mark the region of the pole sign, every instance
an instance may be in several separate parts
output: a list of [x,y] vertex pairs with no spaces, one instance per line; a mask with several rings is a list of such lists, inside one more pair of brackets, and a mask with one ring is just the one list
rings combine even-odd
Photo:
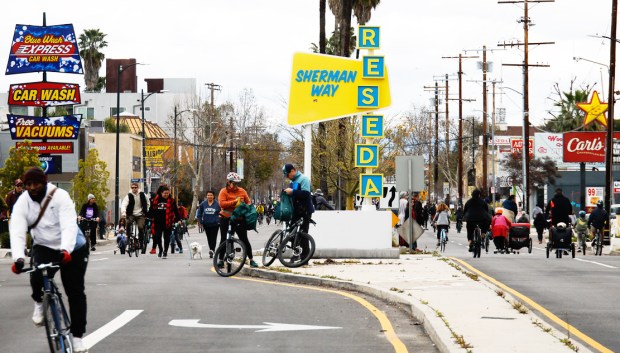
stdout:
[[13,140],[36,139],[77,139],[78,137],[82,114],[54,117],[49,117],[45,118],[7,114],[10,133]]
[[73,104],[77,104],[81,103],[79,85],[68,83],[44,82],[34,82],[28,83],[14,84],[10,86],[8,100],[8,105],[31,106],[46,107]]
[[163,155],[171,146],[145,146],[145,151],[146,161],[147,167],[163,167]]
[[13,39],[5,73],[6,75],[37,72],[58,72],[63,73],[84,74],[83,70],[76,37],[74,32],[73,25],[69,24],[49,26],[38,26],[17,24],[15,28]]
[[41,156],[41,155],[37,157],[41,163],[41,167],[46,174],[62,174],[62,156]]

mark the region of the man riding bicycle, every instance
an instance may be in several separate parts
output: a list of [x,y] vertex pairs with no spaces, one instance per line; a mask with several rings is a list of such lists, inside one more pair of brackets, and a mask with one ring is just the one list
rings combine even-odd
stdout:
[[466,229],[467,227],[467,237],[469,244],[469,252],[473,252],[473,243],[474,231],[477,225],[480,229],[481,233],[485,233],[489,228],[491,221],[487,203],[481,198],[481,191],[477,189],[472,190],[471,198],[464,204],[464,221],[467,222]]
[[127,229],[129,229],[133,223],[136,223],[138,230],[138,237],[139,241],[142,246],[142,254],[146,253],[146,247],[144,244],[144,235],[145,219],[148,211],[149,203],[144,192],[140,191],[138,183],[131,183],[131,190],[123,200],[121,207],[121,217],[126,217],[127,221]]
[[[609,218],[608,214],[603,207],[603,201],[601,200],[597,202],[597,207],[593,210],[588,219],[587,225],[591,230],[591,232],[594,239],[597,229],[602,236],[603,232],[603,228],[607,225]],[[592,245],[594,246],[594,240]]]
[[[287,194],[292,196],[293,210],[293,214],[291,222],[296,222],[299,218],[303,218],[303,222],[300,229],[302,233],[308,233],[311,216],[314,211],[314,207],[312,203],[310,181],[308,177],[297,171],[293,164],[287,164],[283,166],[282,171],[285,177],[291,181],[288,188],[284,189]],[[305,259],[309,250],[309,245],[306,239],[300,243],[302,249],[301,259]]]

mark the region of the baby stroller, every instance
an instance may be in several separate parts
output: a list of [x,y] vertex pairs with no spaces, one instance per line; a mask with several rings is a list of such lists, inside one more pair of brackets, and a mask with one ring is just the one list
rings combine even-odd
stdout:
[[555,250],[556,258],[562,258],[563,253],[570,251],[574,259],[576,251],[575,245],[572,241],[572,236],[573,234],[569,224],[568,226],[563,222],[559,222],[555,227],[551,227],[549,234],[550,234],[550,239],[547,244],[546,251],[546,255],[548,259],[551,251]]
[[518,253],[521,248],[527,247],[528,253],[532,252],[533,243],[530,234],[530,230],[531,226],[530,223],[512,223],[509,232],[508,242],[509,252]]

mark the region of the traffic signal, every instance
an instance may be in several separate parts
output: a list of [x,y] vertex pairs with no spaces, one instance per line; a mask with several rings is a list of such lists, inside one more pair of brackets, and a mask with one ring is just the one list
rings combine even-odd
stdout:
[[467,180],[468,186],[475,186],[476,173],[476,169],[474,168],[470,169],[469,169],[467,173]]

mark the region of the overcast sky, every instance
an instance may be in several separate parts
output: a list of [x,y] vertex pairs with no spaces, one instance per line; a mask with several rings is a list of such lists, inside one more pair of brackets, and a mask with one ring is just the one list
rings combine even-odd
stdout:
[[[143,88],[143,78],[197,78],[199,94],[208,98],[204,84],[212,81],[224,87],[216,96],[216,104],[235,99],[245,87],[254,90],[258,103],[277,121],[285,122],[293,52],[309,52],[310,43],[319,43],[318,0],[175,0],[176,1],[110,0],[102,2],[31,0],[27,2],[4,2],[0,11],[0,63],[6,65],[15,24],[42,25],[43,12],[47,14],[47,25],[72,23],[78,36],[86,29],[98,28],[107,35],[108,47],[103,50],[107,58],[134,58],[150,65],[138,67],[139,88]],[[432,1],[385,0],[375,10],[368,24],[381,27],[381,49],[374,54],[386,56],[393,105],[384,112],[388,117],[403,114],[413,106],[429,105],[432,94],[423,87],[434,85],[434,78],[458,72],[458,59],[442,59],[442,56],[479,55],[480,58],[463,60],[464,98],[477,100],[464,104],[464,113],[482,115],[482,73],[476,62],[481,60],[481,52],[475,52],[486,44],[488,49],[498,50],[498,42],[523,42],[523,25],[516,22],[524,15],[522,5],[498,3],[490,0],[432,0]],[[576,87],[593,84],[601,92],[601,78],[604,101],[607,101],[608,67],[582,60],[575,62],[575,56],[609,65],[609,41],[590,35],[610,35],[611,0],[559,0],[553,3],[530,4],[530,42],[556,42],[552,45],[530,46],[529,63],[547,64],[551,67],[530,68],[530,119],[537,124],[550,117],[548,111],[553,110],[553,85],[558,82],[563,90],[568,90],[571,78],[576,78]],[[517,48],[487,52],[487,60],[494,63],[487,80],[496,79],[504,85],[522,93],[523,81],[522,69],[502,65],[507,63],[522,64],[523,50]],[[507,119],[512,124],[521,124],[522,96],[510,90],[496,97],[496,107],[506,107]],[[42,74],[0,76],[0,91],[7,92],[10,84],[42,80]],[[83,83],[83,77],[69,74],[48,74],[48,81]],[[458,102],[450,102],[450,116],[456,120]],[[328,8],[327,31],[333,30],[333,17]],[[457,81],[450,81],[450,90],[456,99]],[[99,75],[105,76],[105,62]],[[489,112],[491,108],[491,96],[489,95]]]

